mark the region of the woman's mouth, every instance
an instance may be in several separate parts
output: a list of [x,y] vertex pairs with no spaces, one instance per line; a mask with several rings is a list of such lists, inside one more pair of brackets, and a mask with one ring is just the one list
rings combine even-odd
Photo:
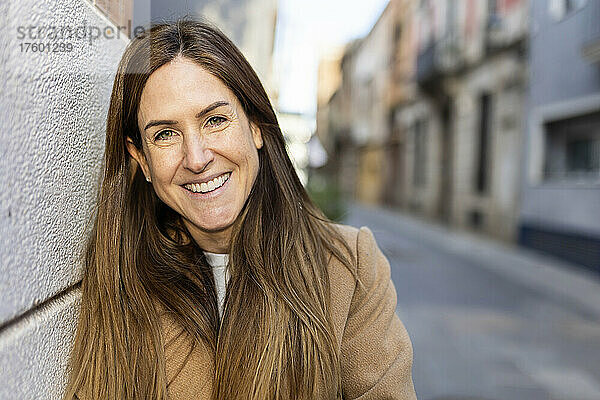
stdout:
[[193,193],[209,193],[214,191],[222,187],[229,178],[232,172],[227,172],[207,182],[199,183],[193,183],[182,185],[185,189]]

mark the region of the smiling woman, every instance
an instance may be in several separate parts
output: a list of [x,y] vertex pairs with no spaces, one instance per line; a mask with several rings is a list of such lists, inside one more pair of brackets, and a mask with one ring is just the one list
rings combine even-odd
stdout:
[[314,206],[300,182],[285,149],[285,143],[271,104],[257,76],[238,49],[217,29],[205,23],[188,21],[155,25],[142,36],[133,39],[124,54],[116,74],[107,123],[104,174],[92,232],[86,247],[81,311],[70,361],[70,374],[65,399],[250,399],[415,399],[411,375],[412,347],[406,330],[396,314],[396,291],[390,279],[390,267],[369,229],[333,224]]

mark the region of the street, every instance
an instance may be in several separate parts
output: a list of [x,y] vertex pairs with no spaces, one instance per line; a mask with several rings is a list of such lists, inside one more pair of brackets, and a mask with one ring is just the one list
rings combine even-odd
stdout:
[[397,312],[410,334],[414,349],[413,379],[419,400],[520,400],[554,399],[575,400],[600,400],[600,300],[600,276],[530,252],[422,222],[389,210],[351,205],[343,222],[357,227],[368,226],[373,232],[379,246],[390,261],[392,276],[398,295]]

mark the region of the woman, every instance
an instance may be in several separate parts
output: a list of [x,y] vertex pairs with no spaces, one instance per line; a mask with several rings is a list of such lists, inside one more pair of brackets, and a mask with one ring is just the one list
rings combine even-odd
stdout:
[[115,78],[108,116],[104,173],[92,235],[86,248],[81,312],[72,354],[66,398],[97,399],[370,399],[415,399],[411,375],[412,349],[408,335],[395,313],[396,293],[390,278],[390,268],[368,228],[357,229],[331,223],[311,202],[293,169],[272,106],[254,71],[236,47],[218,30],[201,22],[182,21],[154,26],[142,36],[133,39],[123,55]]

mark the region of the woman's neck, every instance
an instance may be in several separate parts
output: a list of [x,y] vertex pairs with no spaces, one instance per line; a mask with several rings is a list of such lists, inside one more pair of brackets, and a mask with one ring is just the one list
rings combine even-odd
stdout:
[[213,253],[222,254],[227,254],[229,250],[229,246],[232,228],[231,226],[221,231],[211,232],[207,232],[199,229],[194,225],[186,223],[189,232],[194,240],[202,250]]

